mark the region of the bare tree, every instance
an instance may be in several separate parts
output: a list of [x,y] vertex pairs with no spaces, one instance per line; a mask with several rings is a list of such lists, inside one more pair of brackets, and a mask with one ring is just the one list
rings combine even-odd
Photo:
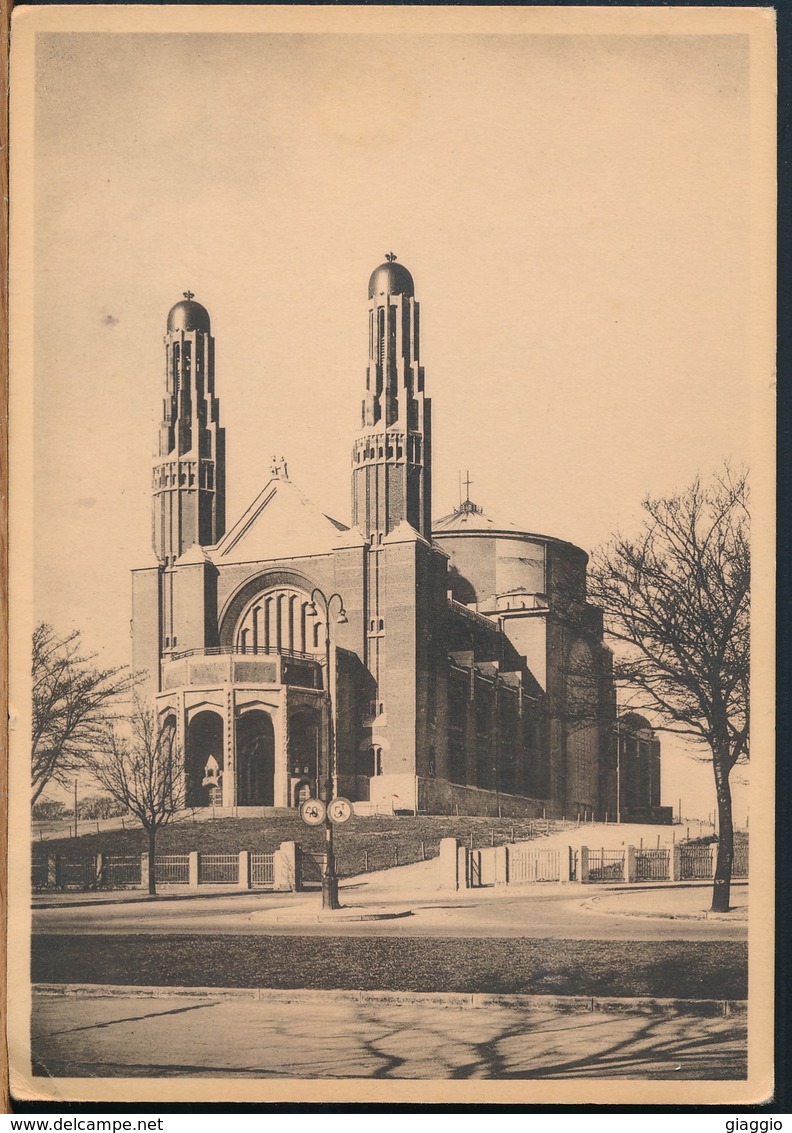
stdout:
[[749,660],[750,564],[748,491],[745,473],[734,474],[728,467],[707,487],[698,479],[680,495],[644,501],[645,521],[635,541],[618,536],[594,556],[591,569],[590,597],[604,609],[608,632],[617,644],[615,676],[633,691],[631,706],[658,713],[666,730],[708,745],[714,773],[719,822],[719,842],[711,910],[729,910],[733,846],[732,802],[729,777],[734,765],[749,755]]
[[105,790],[140,822],[148,837],[148,890],[151,895],[156,895],[155,859],[157,832],[184,807],[184,788],[183,763],[172,720],[161,721],[155,711],[141,700],[136,698],[133,710],[125,722],[128,735],[122,735],[118,725],[108,730],[103,744],[92,756],[89,766],[94,777]]
[[32,800],[35,804],[47,784],[53,781],[63,786],[85,762],[88,755],[103,735],[118,699],[130,691],[135,681],[127,668],[97,668],[92,664],[96,654],[82,655],[79,630],[60,639],[50,625],[41,622],[34,631],[32,645]]

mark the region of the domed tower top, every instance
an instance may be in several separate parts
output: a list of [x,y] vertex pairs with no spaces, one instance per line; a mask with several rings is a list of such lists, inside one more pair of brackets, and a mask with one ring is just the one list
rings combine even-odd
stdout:
[[210,333],[210,318],[206,309],[200,304],[194,301],[192,292],[187,290],[184,294],[184,299],[173,306],[168,315],[167,332],[172,333],[196,331],[203,333]]
[[403,295],[407,297],[414,296],[414,284],[411,274],[403,265],[396,263],[396,256],[393,252],[386,254],[386,261],[375,269],[369,280],[368,294],[369,300],[373,300],[382,295]]
[[390,251],[370,276],[368,288],[368,361],[365,392],[361,408],[361,427],[353,448],[353,523],[369,538],[387,536],[405,520],[427,540],[431,540],[431,405],[424,393],[424,371],[420,361],[420,334],[419,307],[411,274]]
[[[165,353],[165,393],[159,431],[158,454],[154,470],[154,550],[161,564],[169,567],[194,545],[207,546],[217,543],[225,531],[225,434],[220,422],[219,402],[215,392],[214,365],[214,340],[211,335],[209,314],[188,290],[183,299],[170,309],[163,341]],[[172,633],[166,631],[165,640],[167,648],[173,648]]]

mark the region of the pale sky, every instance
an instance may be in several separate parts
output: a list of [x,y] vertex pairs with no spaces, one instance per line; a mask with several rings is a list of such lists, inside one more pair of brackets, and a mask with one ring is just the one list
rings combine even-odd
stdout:
[[[751,376],[749,371],[750,203],[748,38],[740,35],[168,35],[43,34],[38,37],[35,151],[35,614],[65,632],[75,625],[110,664],[129,661],[130,568],[150,563],[150,472],[164,383],[162,338],[168,310],[188,287],[210,312],[217,350],[216,385],[228,438],[228,527],[264,485],[273,453],[285,455],[291,477],[324,511],[348,523],[350,455],[365,377],[367,276],[391,249],[412,273],[421,307],[422,353],[433,416],[435,518],[458,503],[458,470],[471,469],[472,497],[492,515],[591,549],[614,530],[634,527],[644,494],[671,492],[729,459],[750,462]],[[694,765],[666,740],[663,801],[703,817],[714,807],[708,765]],[[745,793],[737,789],[737,819],[745,819]]]

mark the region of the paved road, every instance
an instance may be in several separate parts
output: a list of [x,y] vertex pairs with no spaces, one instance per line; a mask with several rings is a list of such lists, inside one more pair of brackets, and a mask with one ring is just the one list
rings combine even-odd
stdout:
[[[537,938],[655,940],[746,940],[746,920],[710,920],[630,915],[632,894],[599,888],[594,894],[591,887],[535,885],[506,891],[487,890],[459,893],[430,893],[417,887],[413,894],[406,885],[392,890],[369,883],[351,882],[341,886],[341,901],[347,907],[359,905],[361,910],[411,911],[409,916],[391,920],[351,921],[329,917],[318,921],[322,904],[319,894],[247,893],[156,902],[138,901],[116,904],[105,902],[84,906],[66,905],[34,909],[33,930],[38,933],[151,933],[274,934],[380,936],[516,936]],[[707,908],[707,888],[701,888],[699,906]],[[664,907],[674,907],[667,895]],[[625,914],[617,912],[623,902]]]
[[163,1076],[287,1078],[498,1079],[640,1078],[644,1080],[737,1079],[746,1076],[745,1015],[707,1015],[638,1003],[616,1012],[553,1003],[461,1005],[457,997],[413,996],[401,1003],[374,996],[359,999],[335,994],[291,993],[290,998],[183,994],[143,998],[138,995],[65,995],[39,989],[34,996],[34,1061],[38,1073],[60,1077],[138,1077]]

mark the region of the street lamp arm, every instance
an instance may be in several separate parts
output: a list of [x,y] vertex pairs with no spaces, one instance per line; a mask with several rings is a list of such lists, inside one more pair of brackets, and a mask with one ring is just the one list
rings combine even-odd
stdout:
[[319,587],[315,587],[311,592],[310,603],[314,607],[313,614],[319,613],[316,609],[316,601],[317,597],[321,599],[322,607],[326,617],[329,619],[330,609],[334,600],[338,601],[339,607],[337,620],[341,623],[347,622],[343,599],[338,592],[334,592],[328,597]]

